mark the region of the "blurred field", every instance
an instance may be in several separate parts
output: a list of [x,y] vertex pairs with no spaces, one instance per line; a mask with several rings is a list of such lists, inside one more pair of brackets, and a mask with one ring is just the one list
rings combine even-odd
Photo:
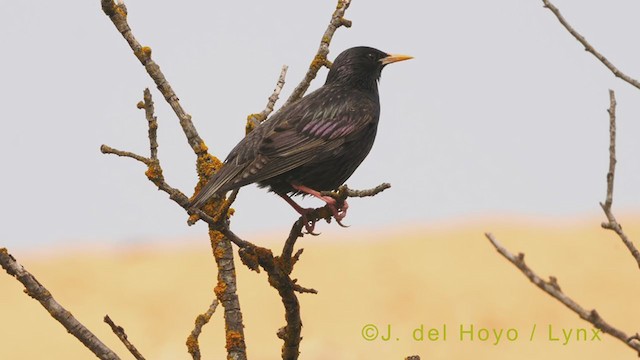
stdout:
[[[341,232],[340,237],[305,237],[298,242],[305,250],[294,273],[302,285],[320,290],[318,295],[300,295],[304,327],[301,359],[400,359],[416,353],[424,359],[599,359],[604,358],[633,359],[638,356],[619,341],[602,334],[602,341],[591,341],[590,326],[530,283],[521,273],[498,254],[482,234],[490,230],[511,252],[526,252],[526,261],[541,277],[556,276],[564,292],[588,309],[595,307],[606,320],[632,335],[640,329],[640,273],[632,257],[612,233],[599,228],[600,219],[558,220],[492,218],[460,223],[416,225],[396,230],[365,231],[354,226]],[[13,254],[49,289],[58,300],[124,358],[131,358],[101,319],[107,313],[119,324],[148,359],[189,359],[184,343],[196,315],[207,308],[212,299],[215,282],[215,269],[206,237],[161,244],[109,249],[54,251],[55,255]],[[39,304],[25,295],[19,282],[4,274],[0,278],[0,359],[93,359],[92,355],[49,316]],[[240,300],[243,310],[250,359],[278,359],[281,343],[274,334],[284,323],[282,307],[275,291],[268,286],[265,274],[251,273],[237,261]],[[201,343],[204,359],[224,359],[222,309],[220,308],[203,331]],[[488,341],[459,339],[459,325],[494,331],[517,329],[519,339],[509,342],[504,334],[498,344],[492,335]],[[422,324],[426,329],[447,327],[447,340],[414,341],[411,332]],[[374,323],[385,336],[389,324],[392,330],[391,341],[364,341],[361,328]],[[619,219],[632,239],[640,242],[640,216],[626,216]],[[563,344],[562,329],[587,328],[588,339]],[[549,341],[549,324],[552,328],[559,341]],[[262,239],[259,243],[280,247],[272,240]],[[536,328],[533,340],[529,340],[534,324]]]

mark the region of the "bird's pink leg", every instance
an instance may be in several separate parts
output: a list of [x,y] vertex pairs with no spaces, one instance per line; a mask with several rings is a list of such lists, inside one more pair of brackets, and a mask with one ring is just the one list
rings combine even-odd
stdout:
[[346,199],[340,209],[337,208],[337,200],[330,196],[324,196],[319,192],[303,185],[295,184],[291,184],[294,189],[301,192],[311,195],[325,202],[332,212],[334,217],[339,225],[343,227],[348,227],[340,222],[346,217],[348,206]]
[[277,194],[281,197],[301,215],[304,223],[305,228],[309,234],[314,235],[319,235],[318,233],[314,233],[315,224],[315,220],[311,221],[308,220],[307,215],[315,209],[309,208],[303,208],[288,196],[285,194]]

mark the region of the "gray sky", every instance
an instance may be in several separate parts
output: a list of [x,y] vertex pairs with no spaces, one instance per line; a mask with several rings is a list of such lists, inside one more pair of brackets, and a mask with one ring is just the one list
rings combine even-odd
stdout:
[[[374,199],[352,199],[346,230],[320,223],[316,229],[324,234],[421,222],[453,221],[499,214],[552,217],[599,214],[598,202],[604,198],[608,139],[608,88],[616,89],[618,100],[618,161],[614,206],[618,212],[640,210],[640,91],[617,79],[571,37],[539,0],[449,1],[394,1],[354,0],[347,14],[354,27],[337,31],[329,58],[351,46],[366,45],[415,56],[414,60],[386,67],[380,87],[382,112],[377,141],[369,157],[347,183],[354,188],[368,188],[387,181],[394,187]],[[188,229],[184,212],[147,181],[140,163],[99,153],[101,143],[147,155],[149,149],[144,114],[135,108],[145,87],[152,87],[159,123],[160,155],[168,183],[190,194],[195,184],[194,159],[174,116],[126,44],[100,8],[99,0],[85,1],[6,1],[0,14],[0,104],[3,110],[0,144],[3,198],[0,204],[0,245],[12,248],[69,243],[125,242],[158,239],[182,235],[205,236],[203,224]],[[223,159],[243,134],[246,115],[263,109],[283,63],[290,66],[283,96],[287,96],[305,71],[334,8],[335,1],[253,1],[231,2],[128,0],[129,20],[138,39],[149,47],[213,153]],[[554,1],[577,29],[623,71],[640,77],[640,51],[638,46],[640,3],[633,1]],[[240,193],[232,226],[244,237],[263,231],[285,234],[296,215],[283,200],[251,185]],[[324,70],[311,88],[319,87],[327,74]],[[304,200],[305,205],[320,205],[316,200]]]

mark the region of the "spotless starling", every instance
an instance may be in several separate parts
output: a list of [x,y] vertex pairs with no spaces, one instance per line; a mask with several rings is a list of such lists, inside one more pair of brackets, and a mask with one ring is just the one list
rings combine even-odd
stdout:
[[200,208],[213,196],[256,182],[259,187],[267,187],[287,201],[302,216],[307,231],[312,234],[315,223],[306,217],[312,209],[302,208],[287,195],[310,194],[326,202],[338,224],[346,215],[348,205],[346,201],[339,209],[334,198],[322,195],[321,191],[335,190],[349,178],[371,150],[376,135],[380,112],[378,85],[382,69],[390,63],[411,59],[410,56],[389,54],[370,47],[353,47],[339,54],[331,67],[324,85],[301,99],[281,109],[251,132],[236,145],[227,157],[222,168],[213,175],[191,202],[191,207]]

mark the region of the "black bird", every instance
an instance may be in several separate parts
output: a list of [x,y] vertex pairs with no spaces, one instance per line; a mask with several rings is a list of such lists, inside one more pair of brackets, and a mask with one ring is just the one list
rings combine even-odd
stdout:
[[287,195],[309,194],[326,202],[332,211],[335,219],[341,225],[341,220],[346,216],[347,202],[339,210],[333,197],[321,195],[321,191],[335,190],[347,180],[366,157],[372,147],[376,134],[380,111],[378,84],[382,69],[388,64],[413,58],[405,55],[391,55],[371,47],[356,47],[343,51],[336,59],[331,67],[324,85],[296,102],[279,110],[269,119],[258,126],[237,144],[227,157],[222,168],[213,175],[191,202],[191,207],[200,208],[213,196],[256,182],[260,188],[266,187],[285,199],[303,218],[307,232],[313,233],[314,221],[308,221],[306,216],[311,209],[303,209]]

